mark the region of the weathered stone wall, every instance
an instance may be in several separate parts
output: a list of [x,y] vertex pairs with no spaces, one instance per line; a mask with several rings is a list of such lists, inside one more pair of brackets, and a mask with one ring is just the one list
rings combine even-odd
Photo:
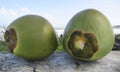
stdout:
[[89,62],[81,61],[77,62],[72,58],[65,52],[57,53],[52,54],[51,56],[43,60],[39,61],[35,61],[33,62],[27,61],[21,58],[7,52],[1,52],[0,55],[0,72],[120,72],[120,51],[111,51],[110,53],[103,58],[97,61],[93,62]]

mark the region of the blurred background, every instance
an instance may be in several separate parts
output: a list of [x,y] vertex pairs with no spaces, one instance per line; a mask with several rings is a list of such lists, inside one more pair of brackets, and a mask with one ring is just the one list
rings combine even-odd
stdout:
[[3,35],[7,26],[13,21],[17,18],[22,16],[25,15],[30,14],[34,14],[42,16],[48,20],[51,23],[55,30],[59,38],[63,34],[64,30],[64,29],[66,25],[73,15],[74,15],[79,12],[85,9],[91,8],[96,9],[103,13],[108,19],[110,21],[111,25],[113,28],[114,33],[116,37],[117,43],[114,43],[118,46],[120,42],[119,40],[120,28],[119,18],[120,16],[120,1],[118,0],[23,0],[0,0],[0,40],[3,41],[4,41]]

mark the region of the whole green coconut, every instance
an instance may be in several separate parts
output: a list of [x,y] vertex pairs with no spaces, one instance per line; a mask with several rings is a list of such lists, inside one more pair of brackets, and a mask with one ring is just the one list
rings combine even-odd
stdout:
[[68,23],[65,29],[63,39],[63,46],[68,53],[74,58],[79,60],[94,61],[99,59],[103,57],[110,52],[113,46],[114,42],[114,36],[112,28],[109,21],[108,20],[102,13],[94,9],[87,9],[78,13],[73,17],[72,18]]
[[19,18],[14,21],[8,26],[6,31],[4,35],[5,40],[7,43],[8,47],[10,51],[11,52],[18,56],[19,56],[28,60],[33,60],[42,59],[49,56],[50,55],[56,50],[58,44],[57,42],[57,38],[54,30],[50,23],[44,18],[40,16],[34,15],[27,15],[23,16]]

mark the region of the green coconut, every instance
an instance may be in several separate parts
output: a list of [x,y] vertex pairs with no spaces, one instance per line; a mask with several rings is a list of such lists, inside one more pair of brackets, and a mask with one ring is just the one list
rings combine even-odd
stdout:
[[54,30],[51,24],[44,18],[40,16],[34,15],[27,15],[23,16],[19,18],[14,21],[8,26],[6,31],[4,35],[5,41],[6,41],[10,52],[13,53],[18,56],[29,60],[33,60],[42,59],[47,57],[53,53],[56,49],[58,45],[57,40],[57,38]]
[[114,42],[114,36],[112,28],[110,23],[108,19],[100,12],[94,9],[87,9],[85,10],[84,10],[78,13],[74,16],[71,19],[68,23],[64,31],[63,40],[63,46],[66,51],[74,58],[78,60],[94,61],[100,59],[110,52],[113,46]]

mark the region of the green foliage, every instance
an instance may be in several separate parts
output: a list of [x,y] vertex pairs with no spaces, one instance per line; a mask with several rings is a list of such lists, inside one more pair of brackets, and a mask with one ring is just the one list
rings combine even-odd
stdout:
[[116,34],[118,35],[115,35],[115,41],[114,46],[112,50],[116,51],[120,51],[120,34]]
[[120,34],[117,34],[116,37],[116,39],[120,39]]
[[6,26],[2,25],[4,26],[0,26],[0,52],[4,51],[8,51],[7,45],[5,41],[4,40],[4,35],[6,28]]
[[62,34],[58,39],[58,46],[56,52],[61,52],[65,49],[63,49],[62,40]]
[[5,41],[0,41],[0,52],[4,51],[8,51],[7,45]]

